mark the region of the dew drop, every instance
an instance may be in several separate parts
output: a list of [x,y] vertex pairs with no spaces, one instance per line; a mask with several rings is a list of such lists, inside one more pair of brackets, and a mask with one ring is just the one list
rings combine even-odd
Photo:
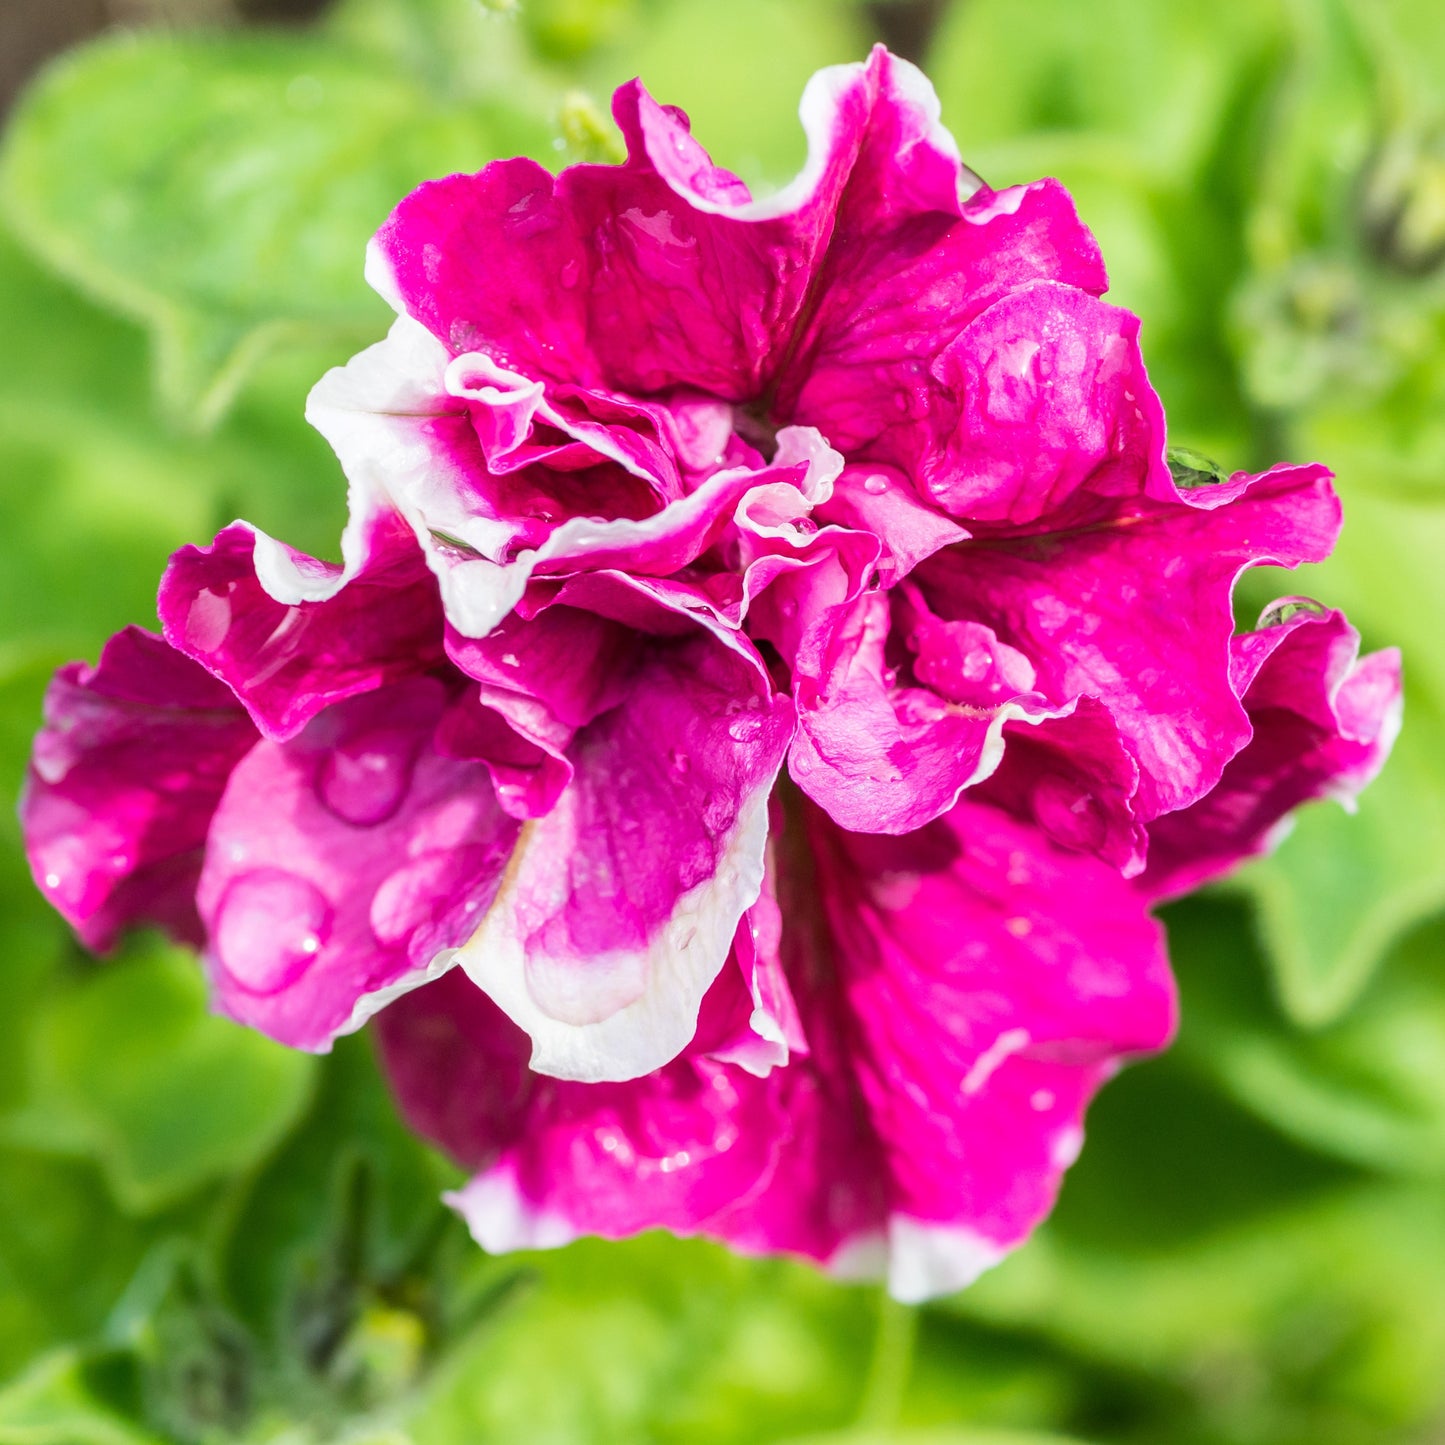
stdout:
[[209,653],[219,648],[229,632],[232,616],[232,609],[228,587],[225,591],[204,590],[195,597],[187,613],[184,630],[187,644],[198,652]]
[[728,730],[729,736],[735,741],[741,743],[752,743],[760,736],[763,726],[761,719],[756,716],[740,716],[729,725]]
[[480,881],[495,877],[499,871],[496,851],[484,845],[474,844],[451,849],[435,849],[420,854],[389,875],[375,891],[368,920],[375,937],[386,946],[403,945],[419,927],[441,922],[458,902],[462,903],[461,913],[468,916],[478,911],[459,895],[475,890]]
[[1324,616],[1329,610],[1318,602],[1305,597],[1289,597],[1277,600],[1266,607],[1260,615],[1258,626],[1261,630],[1283,625],[1299,615]]
[[387,820],[397,812],[410,786],[413,754],[406,741],[394,736],[371,734],[352,739],[327,754],[318,781],[318,795],[328,810],[343,821],[358,826],[374,826]]
[[733,806],[727,795],[719,791],[714,791],[707,795],[702,805],[701,816],[704,827],[715,837],[733,825],[735,814]]
[[885,493],[888,489],[889,484],[887,478],[879,474],[871,474],[863,481],[863,488],[868,494],[876,496]]
[[295,874],[273,868],[261,868],[233,879],[222,896],[213,929],[215,956],[231,980],[251,994],[273,994],[291,985],[309,968],[325,944],[333,923],[333,909],[315,885]]

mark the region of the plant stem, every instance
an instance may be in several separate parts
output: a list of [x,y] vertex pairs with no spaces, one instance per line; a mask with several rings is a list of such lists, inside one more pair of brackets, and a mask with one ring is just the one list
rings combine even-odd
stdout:
[[888,1429],[896,1424],[901,1411],[912,1367],[917,1331],[917,1308],[894,1301],[886,1292],[881,1293],[873,1352],[857,1415],[857,1426],[875,1429]]

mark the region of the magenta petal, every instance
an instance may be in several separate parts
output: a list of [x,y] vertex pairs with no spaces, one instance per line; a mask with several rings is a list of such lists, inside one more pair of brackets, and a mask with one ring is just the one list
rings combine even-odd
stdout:
[[1020,526],[1059,511],[1082,489],[1101,497],[1139,495],[1152,473],[1165,473],[1163,410],[1149,383],[1138,348],[1138,319],[1081,291],[1051,283],[1039,283],[1005,297],[973,321],[939,357],[933,369],[942,386],[962,400],[939,449],[919,461],[917,476],[931,498],[951,516]]
[[377,1020],[383,1058],[410,1122],[480,1174],[452,1198],[481,1244],[491,1251],[554,1246],[587,1232],[615,1239],[653,1226],[694,1234],[703,1220],[759,1189],[765,1178],[786,1126],[768,1084],[723,1064],[700,1059],[680,1060],[642,1079],[612,1084],[578,1084],[526,1071],[526,1037],[464,975],[454,972],[392,1006]]
[[325,1050],[337,1034],[355,1029],[386,1002],[451,966],[453,951],[478,924],[495,896],[517,835],[517,824],[500,810],[483,767],[442,757],[431,750],[430,739],[447,699],[442,684],[422,677],[335,705],[288,743],[260,742],[234,771],[211,825],[206,861],[195,897],[209,937],[207,960],[218,1009],[294,1047]]
[[91,948],[109,949],[122,929],[135,923],[155,923],[185,942],[199,943],[202,931],[193,899],[208,827],[232,769],[256,741],[255,729],[228,689],[156,636],[132,627],[109,639],[95,668],[73,663],[58,672],[45,697],[45,724],[37,738],[19,811],[30,865],[41,890]]
[[[929,618],[932,632],[914,682],[901,679],[886,651],[892,625],[889,594],[875,593],[861,597],[835,635],[838,661],[825,675],[813,672],[813,660],[803,653],[795,663],[795,690],[799,703],[799,728],[789,760],[790,776],[842,827],[861,832],[906,834],[948,811],[963,790],[991,774],[1004,754],[1004,725],[1015,720],[1030,722],[1052,715],[1044,700],[1030,691],[1034,675],[1026,660],[980,624],[941,624]],[[964,703],[937,686],[940,674],[963,665],[953,653],[962,646],[972,668],[974,655],[982,659],[979,681]],[[936,640],[951,627],[969,629],[969,639]]]
[[882,585],[891,586],[906,576],[915,566],[948,545],[968,539],[968,531],[919,498],[910,483],[896,468],[879,464],[846,467],[835,485],[831,498],[818,509],[819,519],[877,536],[883,549],[879,565]]
[[977,1268],[1022,1241],[1051,1207],[1061,1175],[1078,1150],[1082,1109],[1122,1056],[1163,1047],[1173,1030],[1175,1006],[1161,930],[1112,867],[1057,847],[991,808],[966,802],[927,832],[897,840],[830,833],[823,844],[822,895],[837,946],[844,998],[854,1034],[853,1070],[888,1171],[891,1288],[903,1298],[918,1298],[963,1284]]
[[1084,696],[1070,712],[1038,720],[1029,726],[1011,722],[1004,730],[1005,746],[999,768],[979,786],[974,798],[1000,806],[1017,817],[1033,820],[1053,842],[1071,849],[1095,854],[1131,878],[1143,869],[1149,844],[1147,830],[1135,815],[1135,799],[1139,789],[1140,769],[1108,710],[1095,699]]
[[[265,734],[278,740],[293,736],[325,706],[410,675],[442,661],[441,616],[436,590],[411,531],[395,515],[381,516],[371,526],[367,555],[348,582],[327,599],[289,604],[276,600],[266,589],[255,567],[256,534],[243,523],[226,527],[209,547],[185,547],[174,555],[160,587],[159,610],[167,640],[230,687]],[[340,575],[342,570],[286,550],[294,567],[322,578]]]
[[1321,612],[1308,603],[1288,604],[1301,608],[1286,620],[1234,639],[1234,674],[1252,730],[1250,739],[1228,764],[1217,787],[1190,807],[1156,819],[1149,827],[1149,865],[1139,882],[1149,897],[1174,896],[1196,887],[1272,846],[1293,809],[1312,798],[1333,797],[1347,806],[1384,764],[1399,728],[1402,703],[1399,653],[1392,649],[1358,657],[1358,636],[1339,612]]
[[781,397],[788,416],[818,426],[841,449],[912,467],[946,441],[957,411],[949,392],[949,380],[934,364],[976,317],[1015,291],[1041,280],[1076,289],[1084,300],[1105,290],[1106,278],[1097,247],[1063,188],[1051,180],[997,192],[982,189],[960,207],[956,192],[935,194],[930,207],[899,206],[886,185],[861,183],[851,186],[820,291],[821,300],[792,388]]
[[783,919],[767,875],[758,900],[743,916],[734,939],[732,958],[704,999],[692,1051],[735,1065],[761,1078],[809,1050],[782,958]]
[[1056,707],[1079,697],[1095,697],[1107,707],[1142,769],[1135,811],[1142,821],[1186,805],[1215,785],[1226,763],[1250,736],[1245,712],[1229,682],[1232,585],[1245,567],[1268,562],[1291,567],[1327,556],[1339,526],[1339,507],[1323,467],[1281,467],[1243,482],[1222,506],[1136,503],[1109,523],[1053,534],[964,543],[923,563],[914,576],[934,611],[944,618],[983,622],[1034,664],[1038,692]]
[[578,731],[568,753],[575,775],[550,813],[527,823],[502,894],[459,957],[469,973],[534,1040],[533,1068],[562,1077],[597,1080],[635,1077],[673,1059],[694,1034],[701,997],[723,966],[742,912],[759,896],[767,825],[767,798],[791,733],[792,709],[786,697],[772,697],[756,671],[705,635],[649,647],[632,674],[626,699]]

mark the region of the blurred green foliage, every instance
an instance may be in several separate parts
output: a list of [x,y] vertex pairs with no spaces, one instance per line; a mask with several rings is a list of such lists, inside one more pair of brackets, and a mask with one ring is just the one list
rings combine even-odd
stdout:
[[[101,967],[84,956],[30,888],[9,814],[0,823],[0,924],[8,1023],[0,1075],[0,1445],[133,1445],[344,1440],[369,1445],[793,1442],[797,1445],[1067,1445],[1067,1440],[1215,1445],[1351,1445],[1445,1439],[1445,635],[1445,29],[1435,0],[953,0],[924,59],[967,158],[993,185],[1058,174],[1102,239],[1118,300],[1137,309],[1175,440],[1235,468],[1319,457],[1338,469],[1348,524],[1337,558],[1304,578],[1249,578],[1241,612],[1298,589],[1347,607],[1369,642],[1406,648],[1408,721],[1393,763],[1350,819],[1331,804],[1310,808],[1279,854],[1167,916],[1186,1009],[1179,1046],[1106,1090],[1057,1214],[1035,1242],[959,1298],[913,1313],[795,1267],[660,1237],[501,1261],[482,1256],[437,1199],[456,1175],[398,1123],[362,1037],[321,1061],[290,1054],[209,1015],[192,962],[150,937]],[[632,72],[687,109],[714,154],[758,185],[780,184],[802,158],[796,99],[813,68],[861,55],[889,0],[343,0],[310,32],[118,34],[65,56],[37,81],[8,124],[0,180],[0,791],[16,793],[48,672],[128,621],[147,621],[164,555],[241,514],[308,550],[334,553],[344,496],[331,456],[300,419],[306,386],[386,324],[360,273],[365,240],[400,193],[422,178],[521,151],[553,164],[615,146],[599,101]]]

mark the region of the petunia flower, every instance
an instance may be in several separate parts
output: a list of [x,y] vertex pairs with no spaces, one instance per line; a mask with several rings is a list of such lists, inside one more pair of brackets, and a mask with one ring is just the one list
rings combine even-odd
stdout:
[[1175,1005],[1153,901],[1190,889],[1271,845],[1302,801],[1354,795],[1384,763],[1399,719],[1398,656],[1364,657],[1342,616],[1291,598],[1236,636],[1231,591],[1246,567],[1318,561],[1334,542],[1340,512],[1322,467],[1219,476],[1170,453],[1131,314],[1106,304],[1099,251],[1055,182],[991,191],[961,164],[924,77],[883,50],[813,78],[802,101],[810,157],[790,187],[757,201],[634,82],[614,99],[628,161],[550,174],[522,160],[426,184],[400,204],[371,246],[367,274],[399,313],[389,337],[319,383],[308,408],[348,474],[351,510],[338,565],[303,556],[240,522],[173,558],[160,590],[161,635],[129,630],[54,681],[21,810],[36,880],[93,948],[148,922],[200,947],[218,1010],[294,1046],[317,1050],[371,1018],[404,1113],[475,1174],[453,1200],[488,1249],[661,1227],[816,1260],[841,1273],[882,1272],[905,1299],[956,1288],[1021,1241],[1050,1207],[1092,1093],[1122,1060],[1166,1044]]

